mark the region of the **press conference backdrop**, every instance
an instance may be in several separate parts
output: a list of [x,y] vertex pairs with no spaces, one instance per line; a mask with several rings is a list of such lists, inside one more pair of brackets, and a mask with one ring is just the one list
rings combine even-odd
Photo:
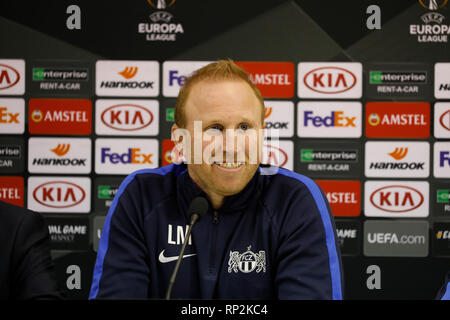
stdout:
[[[209,62],[222,58],[231,58],[248,71],[265,98],[265,127],[280,129],[279,145],[267,140],[263,161],[310,176],[322,187],[330,202],[335,218],[344,267],[345,299],[433,299],[450,267],[450,6],[446,0],[346,1],[165,1],[138,0],[130,2],[93,1],[43,1],[28,3],[3,1],[0,7],[0,199],[41,212],[48,223],[58,280],[70,299],[85,299],[88,295],[102,226],[108,209],[120,183],[126,175],[140,168],[154,168],[171,162],[170,128],[173,123],[176,97],[186,75]],[[366,8],[378,4],[380,15]],[[377,22],[380,17],[381,29],[368,29]]]

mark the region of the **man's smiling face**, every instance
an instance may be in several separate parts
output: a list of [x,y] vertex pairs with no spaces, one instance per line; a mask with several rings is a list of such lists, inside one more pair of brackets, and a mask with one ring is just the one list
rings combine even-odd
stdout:
[[[213,194],[217,196],[228,196],[240,192],[248,183],[255,173],[259,165],[262,140],[259,135],[263,127],[262,118],[263,107],[248,84],[240,80],[202,80],[192,87],[185,105],[186,128],[191,136],[191,158],[188,167],[189,173],[194,182],[204,191],[208,194]],[[201,121],[201,128],[204,137],[212,137],[211,140],[203,138],[202,149],[203,155],[202,164],[194,164],[194,121]],[[215,154],[213,145],[216,138],[223,147],[222,154]],[[250,133],[252,137],[246,136]]]

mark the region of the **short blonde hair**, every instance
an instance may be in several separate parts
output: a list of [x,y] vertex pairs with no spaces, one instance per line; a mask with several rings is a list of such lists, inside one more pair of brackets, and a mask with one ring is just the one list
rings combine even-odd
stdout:
[[241,67],[235,64],[230,58],[226,60],[219,60],[209,64],[197,70],[187,77],[179,92],[175,106],[175,124],[179,127],[183,128],[186,124],[186,118],[184,108],[192,87],[197,83],[204,80],[241,80],[248,84],[255,94],[262,107],[262,124],[264,121],[265,112],[264,107],[264,102],[261,94],[259,90],[251,81],[247,72]]

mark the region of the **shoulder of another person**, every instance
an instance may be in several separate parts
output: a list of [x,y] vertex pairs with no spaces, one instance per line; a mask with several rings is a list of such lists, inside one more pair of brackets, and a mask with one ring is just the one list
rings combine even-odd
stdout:
[[15,232],[26,225],[27,226],[39,228],[42,224],[43,219],[41,215],[38,213],[22,207],[13,205],[0,201],[0,228],[1,232],[5,232],[10,234]]

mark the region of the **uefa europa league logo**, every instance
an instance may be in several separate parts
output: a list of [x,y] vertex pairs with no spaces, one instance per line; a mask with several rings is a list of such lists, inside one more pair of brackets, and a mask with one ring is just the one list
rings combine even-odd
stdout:
[[425,8],[431,11],[435,11],[443,7],[447,4],[448,0],[439,1],[442,3],[439,6],[438,4],[438,0],[428,0],[428,5],[426,4],[425,3],[426,0],[419,0],[420,4]]
[[168,0],[170,1],[162,0],[147,0],[148,3],[153,7],[157,9],[158,9],[162,10],[170,7],[174,4],[176,0]]

